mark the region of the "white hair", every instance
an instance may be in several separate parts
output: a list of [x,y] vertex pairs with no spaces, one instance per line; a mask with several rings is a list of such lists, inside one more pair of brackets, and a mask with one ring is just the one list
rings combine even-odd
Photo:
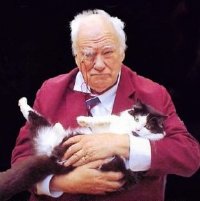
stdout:
[[126,42],[126,35],[124,29],[125,24],[122,20],[117,17],[113,17],[103,10],[97,9],[93,9],[95,10],[88,10],[84,11],[81,13],[77,14],[74,18],[70,23],[71,35],[72,49],[73,55],[76,55],[76,47],[77,37],[80,26],[84,19],[91,15],[98,15],[104,17],[109,21],[111,22],[118,36],[120,42],[120,46],[122,51],[125,51],[127,47]]

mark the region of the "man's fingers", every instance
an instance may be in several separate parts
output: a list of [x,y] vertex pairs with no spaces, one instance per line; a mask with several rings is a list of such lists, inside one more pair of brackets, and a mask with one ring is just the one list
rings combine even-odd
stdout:
[[74,144],[78,142],[82,139],[83,135],[77,135],[72,137],[71,137],[64,142],[63,145],[69,145]]
[[66,160],[66,163],[65,161],[64,166],[66,166],[66,167],[70,165],[73,165],[81,159],[84,157],[82,157],[83,153],[82,152],[84,151],[81,150],[73,154],[70,158],[65,158],[64,156],[64,160]]
[[118,181],[123,179],[124,175],[122,172],[118,172],[108,171],[109,172],[104,172],[106,176],[106,178],[110,181]]
[[[81,145],[78,143],[74,144],[72,144],[66,151],[63,157],[63,161],[65,159],[69,159],[71,156],[75,154],[81,150]],[[83,156],[81,155],[80,155],[79,158]]]
[[94,169],[98,169],[100,166],[101,168],[101,166],[104,162],[104,160],[95,160],[97,161],[93,161],[86,164],[84,166],[88,168]]
[[83,157],[72,165],[75,167],[77,167],[85,164],[89,162],[90,161],[85,158],[87,157]]
[[114,182],[109,182],[111,183],[107,185],[109,185],[106,190],[106,192],[112,192],[117,190],[122,187],[125,183],[125,181],[118,181]]

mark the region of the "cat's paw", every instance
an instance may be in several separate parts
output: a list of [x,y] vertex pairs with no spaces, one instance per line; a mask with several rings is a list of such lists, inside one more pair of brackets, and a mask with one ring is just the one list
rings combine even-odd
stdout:
[[26,120],[27,119],[28,120],[29,111],[33,111],[33,110],[27,103],[27,98],[25,97],[21,97],[23,98],[20,98],[18,102],[18,106],[19,106],[22,113]]
[[25,97],[21,97],[23,98],[20,98],[18,102],[18,106],[23,107],[21,106],[27,105],[27,98]]
[[77,119],[77,123],[82,127],[89,127],[90,126],[92,121],[92,117],[84,116],[78,116]]
[[146,138],[150,140],[159,140],[163,138],[164,138],[165,135],[161,133],[157,133],[159,134],[152,134],[144,136]]
[[83,116],[79,116],[78,118],[77,116],[77,121],[80,126],[85,127],[103,126],[105,126],[109,125],[111,121],[111,117],[109,116],[101,116],[93,117]]

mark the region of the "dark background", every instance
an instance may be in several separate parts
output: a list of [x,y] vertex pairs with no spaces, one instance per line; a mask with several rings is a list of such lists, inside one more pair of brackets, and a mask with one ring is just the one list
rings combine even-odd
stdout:
[[[129,66],[138,73],[162,84],[169,90],[179,115],[186,125],[193,136],[200,140],[200,106],[199,108],[200,77],[200,2],[196,0],[134,0],[130,1],[106,0],[97,1],[91,0],[69,1],[65,0],[45,1],[18,0],[14,1],[8,0],[0,3],[0,87],[1,113],[0,168],[0,172],[10,167],[10,162],[11,152],[14,146],[19,129],[25,121],[21,114],[17,105],[18,99],[23,96],[27,97],[31,106],[37,90],[45,79],[68,71],[75,66],[71,51],[71,46],[69,33],[69,21],[72,20],[73,16],[84,9],[101,8],[122,19],[126,24],[127,41],[128,47],[126,54],[125,64]],[[195,175],[189,178],[184,178],[173,175],[168,176],[166,195],[166,201],[195,201],[200,200],[200,174],[198,171]],[[25,192],[10,199],[13,201],[25,201],[29,194]]]

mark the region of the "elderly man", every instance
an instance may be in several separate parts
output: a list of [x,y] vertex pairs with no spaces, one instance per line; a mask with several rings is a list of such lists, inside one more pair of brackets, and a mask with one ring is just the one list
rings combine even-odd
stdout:
[[[167,119],[163,122],[166,135],[162,140],[156,141],[152,141],[126,134],[118,135],[111,133],[104,133],[96,135],[83,135],[70,138],[66,143],[73,144],[66,152],[64,156],[66,160],[65,166],[72,165],[76,168],[73,171],[65,175],[50,175],[43,181],[36,184],[35,189],[32,193],[30,200],[58,200],[63,201],[93,200],[146,201],[163,201],[167,174],[174,174],[187,177],[196,172],[199,167],[200,155],[200,149],[199,144],[188,132],[183,123],[178,116],[169,94],[164,87],[148,79],[138,75],[122,63],[125,57],[126,41],[126,36],[124,32],[124,23],[116,17],[112,17],[107,13],[101,10],[94,10],[92,11],[85,11],[75,16],[71,23],[71,32],[72,48],[76,63],[78,67],[66,74],[47,80],[38,91],[34,104],[34,108],[49,119],[53,123],[60,122],[65,128],[78,126],[76,121],[76,117],[82,115],[93,115],[91,116],[116,114],[131,107],[138,98],[147,104],[166,115]],[[119,155],[125,158],[129,167],[133,171],[147,171],[143,180],[129,189],[122,191],[118,191],[123,184],[123,174],[119,172],[101,172],[98,168],[106,158],[114,155]],[[21,129],[12,157],[12,163],[20,162],[30,156],[32,152],[30,145],[28,129],[28,123]],[[86,107],[85,102],[90,95],[99,97],[100,103],[96,105],[90,110]]]

